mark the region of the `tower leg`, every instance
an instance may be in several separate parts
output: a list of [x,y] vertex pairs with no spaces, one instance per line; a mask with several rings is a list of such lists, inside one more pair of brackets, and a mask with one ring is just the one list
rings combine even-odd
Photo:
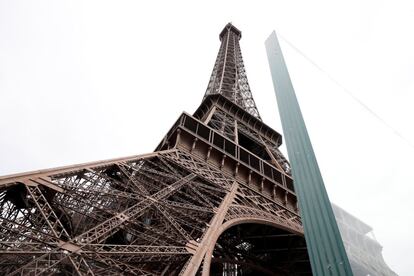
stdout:
[[[238,187],[238,183],[234,182],[231,187],[230,191],[225,197],[217,210],[215,215],[211,221],[208,229],[202,239],[200,243],[198,243],[193,255],[187,264],[183,269],[179,275],[195,275],[199,268],[204,258],[208,248],[211,246],[211,241],[215,241],[217,238],[216,236],[219,228],[222,224],[226,215],[227,211],[236,195]],[[192,251],[195,249],[191,249],[196,241],[192,241],[186,246]],[[203,276],[204,274],[204,268],[203,270]],[[207,265],[206,263],[203,265]]]

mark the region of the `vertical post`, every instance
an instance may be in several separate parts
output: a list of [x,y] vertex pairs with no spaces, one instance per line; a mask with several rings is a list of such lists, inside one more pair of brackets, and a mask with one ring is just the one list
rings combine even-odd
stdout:
[[311,263],[313,275],[347,275],[353,275],[344,247],[325,187],[300,109],[280,47],[276,34],[274,31],[265,42],[273,83],[289,157],[292,168],[292,172],[305,234],[308,252]]

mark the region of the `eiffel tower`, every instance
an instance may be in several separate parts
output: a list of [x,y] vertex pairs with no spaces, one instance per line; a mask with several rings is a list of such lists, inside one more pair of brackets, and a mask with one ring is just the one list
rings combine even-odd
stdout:
[[153,153],[0,177],[0,201],[1,205],[0,230],[0,275],[311,275],[309,259],[288,161],[278,149],[282,142],[282,136],[262,121],[251,93],[243,62],[239,42],[242,33],[229,22],[219,35],[221,45],[203,101],[193,115],[184,112],[171,128]]

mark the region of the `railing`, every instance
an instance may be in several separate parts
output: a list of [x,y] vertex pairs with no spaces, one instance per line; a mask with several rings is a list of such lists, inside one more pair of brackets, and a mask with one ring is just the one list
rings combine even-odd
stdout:
[[287,189],[294,193],[293,183],[292,179],[281,172],[269,163],[260,158],[251,152],[241,147],[234,142],[204,124],[198,120],[185,113],[183,113],[169,132],[170,136],[174,132],[176,128],[180,127],[182,128],[208,143],[211,144],[220,150],[231,156],[240,162],[270,179],[275,181]]

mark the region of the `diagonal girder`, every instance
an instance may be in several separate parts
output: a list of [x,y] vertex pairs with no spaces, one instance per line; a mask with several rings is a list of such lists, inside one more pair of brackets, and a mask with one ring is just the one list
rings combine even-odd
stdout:
[[[104,237],[108,236],[108,233],[112,233],[119,226],[135,216],[139,215],[146,209],[151,206],[158,201],[168,196],[196,177],[194,174],[190,174],[185,177],[177,181],[156,193],[152,196],[147,198],[123,211],[91,229],[84,233],[70,240],[76,243],[78,241],[82,243],[93,243],[93,241],[101,241],[103,236]],[[30,266],[34,263],[43,261],[51,253],[48,253],[27,264],[14,272],[15,273],[21,273],[18,271],[24,271],[25,268]],[[64,259],[61,259],[52,264],[54,266],[62,261]],[[83,247],[81,246],[76,249],[75,248],[75,252],[81,249]]]

